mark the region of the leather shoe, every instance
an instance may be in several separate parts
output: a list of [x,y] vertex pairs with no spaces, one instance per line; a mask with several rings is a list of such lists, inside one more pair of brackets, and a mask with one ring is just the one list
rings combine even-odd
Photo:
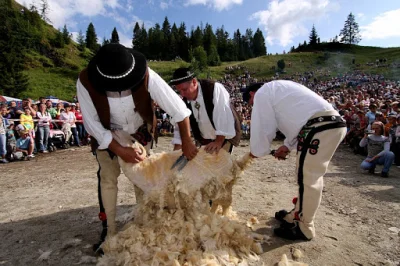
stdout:
[[275,212],[275,219],[281,222],[287,222],[284,219],[284,217],[290,212],[288,212],[285,210],[281,210],[277,212]]
[[[308,241],[312,239],[308,239],[301,231],[298,225],[288,223],[278,228],[275,228],[274,230],[274,234],[279,237],[290,240],[303,240]],[[288,225],[292,225],[291,227]]]

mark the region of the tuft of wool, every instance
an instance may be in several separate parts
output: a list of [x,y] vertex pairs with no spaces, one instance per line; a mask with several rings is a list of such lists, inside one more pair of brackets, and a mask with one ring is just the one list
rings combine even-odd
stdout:
[[[132,183],[143,191],[143,200],[136,205],[133,214],[135,219],[127,223],[121,231],[114,236],[108,237],[102,246],[105,253],[98,261],[98,265],[153,265],[195,266],[206,265],[210,266],[219,265],[248,265],[248,261],[254,262],[259,260],[258,254],[262,253],[261,241],[253,238],[250,232],[243,223],[231,219],[232,188],[236,181],[251,162],[251,157],[247,154],[238,160],[234,160],[228,152],[222,150],[216,155],[211,155],[200,149],[198,154],[193,160],[189,161],[183,171],[170,168],[181,154],[181,151],[155,154],[139,164],[129,164],[119,159],[122,170]],[[223,216],[217,214],[219,204],[221,207]],[[209,199],[213,199],[213,209],[209,205]]]
[[41,261],[47,261],[49,259],[52,252],[52,250],[49,250],[44,252],[41,250],[38,251],[42,254],[38,257],[38,259],[36,260]]
[[291,260],[288,259],[286,255],[287,254],[283,254],[280,261],[277,264],[277,266],[307,266],[309,265],[304,263]]

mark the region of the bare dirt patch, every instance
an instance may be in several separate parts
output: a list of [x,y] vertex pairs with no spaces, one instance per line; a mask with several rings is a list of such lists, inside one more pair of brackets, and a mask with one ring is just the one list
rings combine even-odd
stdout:
[[[325,186],[322,203],[316,219],[317,238],[308,242],[291,242],[274,237],[272,233],[277,223],[273,218],[274,212],[283,208],[292,209],[291,199],[297,195],[297,187],[295,173],[295,153],[286,161],[278,161],[269,156],[256,161],[234,188],[233,209],[244,223],[255,215],[260,222],[253,230],[270,236],[270,244],[265,244],[259,265],[273,265],[286,253],[290,259],[297,248],[304,255],[300,260],[311,265],[400,265],[400,237],[398,231],[400,227],[400,170],[393,166],[391,170],[391,177],[387,179],[367,174],[358,169],[363,157],[351,153],[346,146],[340,146],[333,159],[325,178]],[[92,245],[99,240],[101,225],[97,217],[98,212],[97,191],[97,162],[87,146],[83,148],[64,150],[48,155],[40,155],[31,161],[11,163],[0,167],[0,265],[73,265],[78,263],[84,258],[82,265],[91,265],[95,263]],[[122,217],[130,212],[132,206],[135,202],[133,187],[126,177],[121,176],[119,180],[118,215]],[[160,138],[158,147],[153,151],[158,152],[170,150],[170,138]],[[238,157],[249,150],[248,142],[244,141],[240,147],[235,149],[234,156]],[[281,143],[273,143],[277,146]]]

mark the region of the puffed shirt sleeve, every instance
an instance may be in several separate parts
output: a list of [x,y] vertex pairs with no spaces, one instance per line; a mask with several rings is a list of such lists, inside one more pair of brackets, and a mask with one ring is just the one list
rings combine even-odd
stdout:
[[277,123],[275,116],[275,112],[268,97],[264,92],[258,91],[255,95],[254,99],[254,103],[251,118],[251,128],[250,145],[251,153],[257,157],[262,157],[270,153],[270,147],[272,142],[276,135]]
[[180,134],[178,125],[176,123],[174,126],[174,134],[173,138],[171,142],[171,144],[176,145],[182,145],[182,142]]
[[112,140],[112,136],[111,131],[104,128],[100,121],[100,119],[94,106],[88,91],[84,88],[79,79],[78,78],[77,85],[77,95],[80,103],[82,115],[84,119],[83,118],[83,123],[87,132],[96,139],[99,145],[98,149],[107,149],[110,144]]
[[230,105],[230,98],[229,94],[223,85],[219,83],[215,83],[213,97],[214,110],[213,111],[213,120],[215,128],[215,134],[221,136],[225,136],[226,139],[231,139],[236,135],[234,123],[235,123],[232,111]]
[[149,78],[148,89],[152,99],[157,102],[161,109],[163,109],[167,114],[171,116],[173,121],[170,122],[174,123],[181,122],[187,117],[191,115],[191,111],[187,107],[181,98],[175,92],[159,75],[149,68]]

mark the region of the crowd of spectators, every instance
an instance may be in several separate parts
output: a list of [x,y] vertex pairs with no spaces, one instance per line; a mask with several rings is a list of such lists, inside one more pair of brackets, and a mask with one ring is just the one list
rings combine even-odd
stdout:
[[[64,102],[60,102],[53,106],[53,102],[49,99],[41,97],[37,103],[28,98],[23,99],[19,107],[15,101],[5,104],[0,105],[1,118],[0,129],[0,163],[7,163],[14,160],[20,160],[34,158],[36,153],[47,153],[58,148],[69,148],[71,145],[80,146],[88,143],[88,137],[84,127],[79,102],[75,102],[71,104]],[[58,140],[53,142],[53,138]]]
[[[382,150],[393,152],[395,165],[400,168],[400,112],[399,108],[400,94],[400,81],[391,81],[386,79],[381,75],[370,75],[360,72],[354,72],[336,76],[332,76],[330,71],[317,70],[303,73],[299,73],[283,78],[300,83],[314,91],[329,102],[342,116],[346,120],[348,132],[343,144],[349,146],[354,153],[367,156],[368,161],[374,156],[368,149],[369,145],[366,140],[375,138],[370,136],[378,134],[383,143]],[[1,106],[0,140],[1,162],[6,162],[10,151],[22,151],[28,159],[34,156],[34,151],[48,153],[52,127],[59,127],[65,136],[65,143],[78,146],[82,144],[87,144],[88,137],[82,122],[82,116],[78,102],[71,104],[58,103],[54,109],[52,101],[41,98],[38,104],[33,104],[30,99],[24,99],[20,109],[15,102]],[[242,66],[228,67],[223,78],[218,81],[224,84],[230,94],[233,105],[242,118],[242,129],[244,138],[249,138],[251,129],[251,106],[243,102],[241,91],[251,84],[257,82],[266,82],[276,79],[280,79],[279,74],[268,78],[254,78],[251,71]],[[173,134],[174,127],[171,123],[171,118],[156,105],[155,113],[157,120],[157,132],[159,136]],[[375,122],[379,122],[383,129],[379,133],[371,131]],[[7,151],[4,155],[4,145]],[[19,120],[13,123],[13,119]],[[5,141],[6,145],[1,144]]]
[[[368,164],[372,172],[376,164],[385,164],[383,157],[386,158],[386,163],[391,165],[393,161],[396,166],[400,168],[400,112],[399,108],[400,96],[400,81],[391,81],[386,79],[381,75],[370,75],[360,72],[356,72],[335,76],[331,76],[330,71],[317,70],[303,73],[297,73],[283,79],[293,80],[304,85],[318,94],[332,104],[332,105],[342,116],[346,120],[348,133],[342,144],[349,146],[355,154],[361,154],[367,156],[367,161],[371,160],[376,154],[371,154],[371,146],[374,138],[378,139],[378,137],[372,137],[379,135],[379,139],[382,142],[381,149],[378,153],[380,158]],[[241,90],[252,83],[259,82],[266,82],[281,78],[278,74],[269,78],[258,79],[251,76],[251,72],[242,67],[241,74],[236,74],[238,69],[226,69],[233,73],[228,73],[219,81],[227,87],[236,110],[241,114],[243,120],[242,124],[243,136],[248,137],[251,130],[250,120],[251,110],[251,106],[247,105],[242,99]],[[373,122],[379,122],[383,129],[378,132],[372,129]],[[364,162],[362,167],[366,169],[367,162]],[[385,157],[381,152],[385,151]]]

